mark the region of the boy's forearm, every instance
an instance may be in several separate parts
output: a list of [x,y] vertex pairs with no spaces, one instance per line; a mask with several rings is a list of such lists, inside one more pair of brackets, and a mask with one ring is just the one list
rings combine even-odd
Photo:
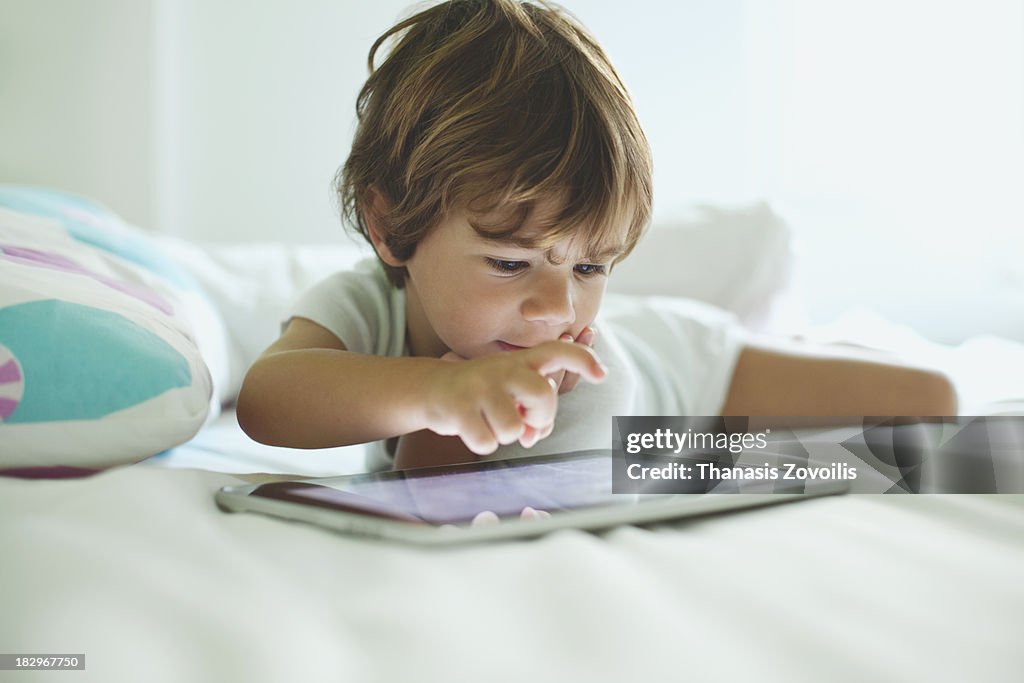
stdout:
[[757,345],[749,345],[741,354],[736,366],[723,414],[787,417],[888,415],[895,416],[936,416],[957,415],[957,392],[947,377],[936,371],[897,363],[883,357],[848,349],[841,351],[828,348],[809,350]]
[[237,413],[240,426],[254,440],[271,445],[299,448],[319,448],[355,444],[393,437],[422,429],[425,425],[426,388],[441,361],[427,358],[388,358],[328,349],[303,349],[270,353],[259,359],[247,373],[238,400]]

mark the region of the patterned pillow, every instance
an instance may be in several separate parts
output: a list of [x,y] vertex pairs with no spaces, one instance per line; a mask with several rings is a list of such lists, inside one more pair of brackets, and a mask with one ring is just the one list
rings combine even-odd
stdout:
[[0,473],[55,476],[69,468],[97,469],[144,459],[190,439],[219,408],[215,378],[227,374],[227,340],[220,317],[188,272],[161,254],[145,234],[128,226],[108,209],[82,198],[42,188],[0,186]]

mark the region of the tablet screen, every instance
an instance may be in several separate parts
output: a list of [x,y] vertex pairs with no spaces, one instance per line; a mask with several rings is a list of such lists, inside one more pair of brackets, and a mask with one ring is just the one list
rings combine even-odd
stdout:
[[[280,482],[256,487],[252,495],[366,514],[414,523],[435,525],[468,523],[482,511],[492,511],[499,517],[518,517],[526,506],[552,513],[596,506],[639,504],[644,498],[629,494],[613,494],[611,455],[606,451],[591,451],[573,455],[471,463],[460,465],[338,477],[308,482]],[[726,482],[710,480],[694,480],[692,493],[705,493]]]

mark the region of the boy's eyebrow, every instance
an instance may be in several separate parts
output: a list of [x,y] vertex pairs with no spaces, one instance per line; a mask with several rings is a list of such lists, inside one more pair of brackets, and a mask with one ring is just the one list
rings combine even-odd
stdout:
[[[511,236],[506,237],[484,237],[485,241],[501,246],[507,246],[525,249],[538,249],[542,248],[537,240],[518,238]],[[598,262],[606,260],[611,260],[619,256],[625,252],[625,246],[621,244],[616,244],[606,248],[586,253],[584,258]]]

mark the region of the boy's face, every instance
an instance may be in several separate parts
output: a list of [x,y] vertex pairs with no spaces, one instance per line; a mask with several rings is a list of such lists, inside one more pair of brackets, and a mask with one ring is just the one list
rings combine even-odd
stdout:
[[[442,221],[419,244],[412,258],[406,261],[407,323],[411,354],[439,357],[450,350],[466,359],[531,346],[569,334],[575,339],[595,318],[603,296],[611,265],[622,250],[621,242],[597,253],[582,239],[567,239],[549,248],[525,248],[511,242],[489,239],[475,232],[465,212],[457,212]],[[546,211],[554,211],[554,205],[540,203],[515,236],[530,237]],[[625,227],[619,239],[625,240]]]

